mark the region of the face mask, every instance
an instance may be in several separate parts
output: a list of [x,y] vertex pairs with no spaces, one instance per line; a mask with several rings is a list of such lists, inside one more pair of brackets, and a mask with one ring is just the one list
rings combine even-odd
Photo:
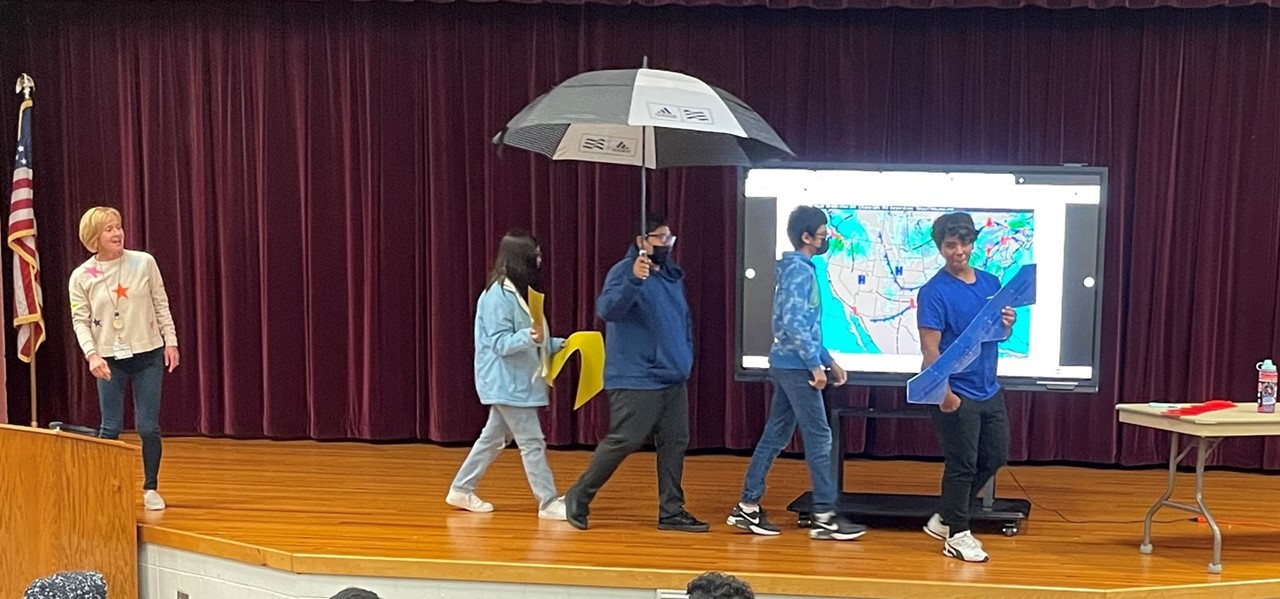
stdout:
[[535,257],[527,266],[529,270],[528,273],[530,279],[528,283],[529,287],[540,292],[543,292],[542,279],[542,271]]
[[542,285],[542,273],[535,258],[526,262],[522,267],[517,268],[513,266],[508,269],[507,274],[508,279],[520,290],[527,293],[528,289],[533,289],[542,292],[544,291]]
[[665,265],[668,261],[670,254],[671,248],[666,246],[654,246],[650,255],[650,258],[652,262],[660,267]]
[[824,238],[821,244],[817,246],[815,251],[815,255],[822,255],[826,254],[829,249],[830,242],[830,238]]

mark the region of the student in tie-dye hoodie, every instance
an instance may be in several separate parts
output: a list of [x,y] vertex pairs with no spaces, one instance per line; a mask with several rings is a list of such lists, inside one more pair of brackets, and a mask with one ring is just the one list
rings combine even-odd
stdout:
[[821,306],[813,256],[824,254],[828,248],[827,216],[821,209],[800,205],[789,216],[786,232],[796,251],[784,253],[778,264],[772,318],[773,343],[770,353],[770,376],[774,390],[768,419],[747,471],[740,500],[727,519],[729,525],[761,535],[779,535],[781,529],[769,521],[760,505],[768,472],[774,460],[790,440],[799,425],[813,488],[812,499],[813,526],[809,535],[815,539],[852,540],[865,534],[866,527],[851,522],[835,512],[837,490],[831,460],[832,437],[825,412],[822,391],[829,381],[825,369],[831,370],[831,384],[838,386],[845,383],[847,375],[823,346],[820,326]]

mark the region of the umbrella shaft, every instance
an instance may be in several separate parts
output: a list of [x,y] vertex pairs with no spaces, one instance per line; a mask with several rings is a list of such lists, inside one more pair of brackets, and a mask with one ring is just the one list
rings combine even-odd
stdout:
[[643,127],[641,131],[639,147],[641,160],[640,169],[640,192],[641,234],[643,239],[647,240],[647,235],[649,231],[647,203],[647,179],[645,161],[647,156],[645,144],[647,140],[648,127]]

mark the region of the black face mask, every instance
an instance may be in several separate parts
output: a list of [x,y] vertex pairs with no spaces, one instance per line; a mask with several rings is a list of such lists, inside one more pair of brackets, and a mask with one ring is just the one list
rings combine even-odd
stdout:
[[541,269],[537,262],[536,257],[525,266],[528,268],[528,277],[529,275],[528,287],[540,292],[544,292]]
[[667,246],[654,246],[650,255],[650,260],[655,264],[661,267],[666,265],[669,259],[671,248]]
[[542,273],[535,260],[528,262],[521,268],[508,270],[507,278],[519,289],[522,294],[527,295],[528,290],[532,289],[540,292],[544,292],[542,281]]
[[817,246],[815,251],[815,255],[822,255],[826,254],[829,249],[830,243],[830,238],[824,238],[821,244]]

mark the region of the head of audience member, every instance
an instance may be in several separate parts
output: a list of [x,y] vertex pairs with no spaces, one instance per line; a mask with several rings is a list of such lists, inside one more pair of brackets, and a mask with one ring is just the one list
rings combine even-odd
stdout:
[[107,587],[105,579],[102,574],[92,571],[80,571],[78,572],[62,572],[37,580],[30,584],[23,595],[23,599],[107,599]]
[[380,599],[376,593],[360,588],[351,587],[341,591],[330,599]]
[[707,572],[695,578],[688,583],[686,590],[689,599],[754,599],[754,594],[750,586],[744,581],[733,576],[717,572]]

